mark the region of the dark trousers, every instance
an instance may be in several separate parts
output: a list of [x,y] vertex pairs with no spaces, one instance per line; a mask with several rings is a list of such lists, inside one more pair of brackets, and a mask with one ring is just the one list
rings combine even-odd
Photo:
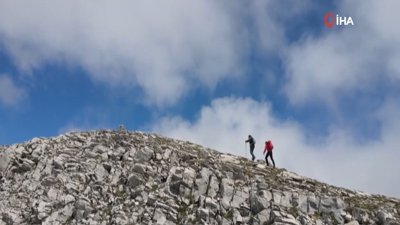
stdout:
[[272,151],[268,151],[265,157],[265,159],[267,166],[269,166],[268,157],[270,156],[271,159],[273,164],[273,167],[275,167],[275,163],[273,158],[273,154]]
[[255,145],[250,145],[250,153],[252,156],[252,161],[256,160],[255,159],[255,156],[253,152],[254,152]]

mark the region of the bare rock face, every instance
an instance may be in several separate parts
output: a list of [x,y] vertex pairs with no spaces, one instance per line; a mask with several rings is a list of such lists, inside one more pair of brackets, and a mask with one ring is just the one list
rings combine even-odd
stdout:
[[283,225],[342,224],[355,225],[359,224],[400,225],[400,200],[378,195],[372,195],[335,187],[280,169],[267,168],[262,162],[254,163],[242,157],[225,154],[190,143],[139,132],[133,133],[121,129],[117,131],[102,131],[71,133],[54,138],[46,139],[36,138],[26,143],[0,147],[0,225],[23,224],[75,224],[100,225],[115,224],[172,224],[268,224]]

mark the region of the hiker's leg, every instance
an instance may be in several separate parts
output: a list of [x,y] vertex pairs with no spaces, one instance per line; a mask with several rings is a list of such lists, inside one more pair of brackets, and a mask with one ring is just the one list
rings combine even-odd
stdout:
[[252,156],[252,161],[254,161],[255,157],[254,152],[253,154],[254,150],[254,146],[251,146],[250,148],[250,152]]
[[265,159],[267,166],[269,166],[268,157],[269,153],[267,153],[265,157]]
[[273,154],[271,150],[270,154],[271,152],[270,157],[271,158],[273,165],[273,167],[275,167],[275,163],[273,158]]

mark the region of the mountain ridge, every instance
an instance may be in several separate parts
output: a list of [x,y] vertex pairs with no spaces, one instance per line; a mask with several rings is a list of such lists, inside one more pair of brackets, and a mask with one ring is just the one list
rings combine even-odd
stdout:
[[336,224],[400,224],[400,200],[396,198],[370,194],[337,187],[278,168],[268,168],[262,160],[254,163],[243,157],[224,153],[192,143],[149,133],[105,130],[85,132],[72,132],[52,138],[35,138],[25,143],[6,146],[0,146],[0,224],[187,224]]

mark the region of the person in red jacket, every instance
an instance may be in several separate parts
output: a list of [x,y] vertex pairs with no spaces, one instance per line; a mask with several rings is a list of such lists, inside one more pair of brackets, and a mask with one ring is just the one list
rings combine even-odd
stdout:
[[269,155],[272,161],[274,169],[275,167],[275,162],[274,162],[272,150],[273,150],[273,145],[271,141],[272,140],[269,140],[265,142],[264,154],[265,154],[267,150],[267,153],[265,157],[266,162],[267,166],[269,166],[268,157]]

